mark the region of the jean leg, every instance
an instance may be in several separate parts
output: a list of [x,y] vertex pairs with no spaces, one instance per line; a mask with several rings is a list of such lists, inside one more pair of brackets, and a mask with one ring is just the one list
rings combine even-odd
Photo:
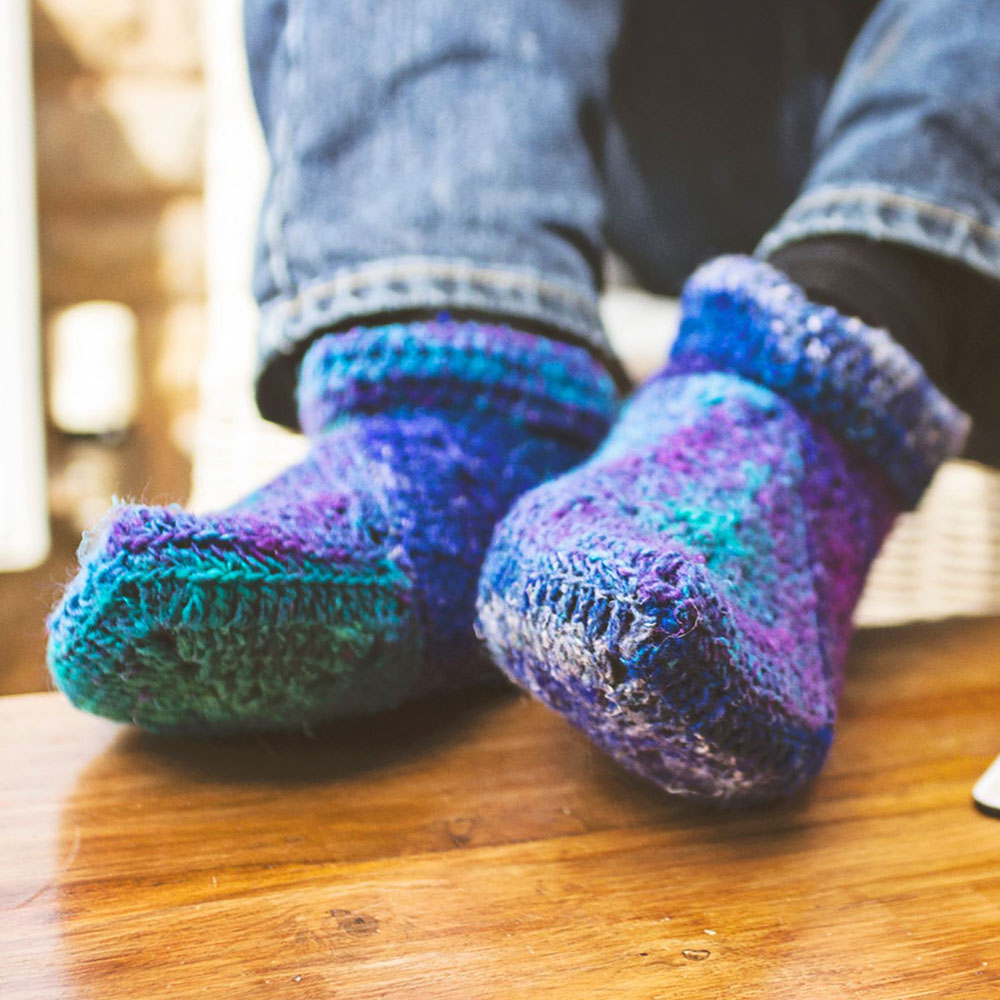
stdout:
[[849,54],[820,122],[812,167],[797,198],[757,248],[766,257],[788,243],[824,234],[852,234],[914,247],[958,261],[992,277],[1000,277],[1000,10],[994,0],[882,0],[860,33]]
[[597,157],[606,98],[608,58],[619,28],[618,0],[246,0],[245,23],[251,80],[270,155],[271,174],[260,218],[253,287],[260,306],[258,402],[265,416],[292,425],[295,365],[308,341],[318,332],[394,314],[447,310],[470,312],[550,328],[612,360],[597,311],[604,199]]

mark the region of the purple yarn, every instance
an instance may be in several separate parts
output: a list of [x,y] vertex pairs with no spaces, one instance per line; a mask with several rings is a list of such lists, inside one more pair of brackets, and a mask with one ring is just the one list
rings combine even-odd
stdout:
[[[587,463],[523,496],[497,529],[480,578],[478,629],[506,674],[561,713],[625,766],[674,793],[727,802],[763,800],[792,793],[819,772],[832,738],[851,619],[869,567],[898,511],[913,501],[936,463],[960,444],[968,422],[924,377],[917,364],[883,334],[826,309],[821,324],[810,321],[816,307],[774,269],[739,258],[724,258],[696,273],[686,292],[677,360],[636,394],[603,446]],[[833,374],[816,363],[835,354],[853,361]],[[909,434],[901,413],[911,414],[919,433]]]
[[196,515],[174,507],[127,505],[114,508],[81,550],[81,570],[50,619],[49,665],[55,680],[75,704],[92,712],[159,731],[213,733],[294,728],[346,715],[376,711],[437,690],[462,687],[497,675],[473,638],[475,582],[493,527],[518,494],[583,459],[605,434],[617,402],[610,377],[586,350],[502,327],[444,321],[355,330],[322,337],[303,358],[299,399],[302,424],[313,440],[308,457],[224,512]]

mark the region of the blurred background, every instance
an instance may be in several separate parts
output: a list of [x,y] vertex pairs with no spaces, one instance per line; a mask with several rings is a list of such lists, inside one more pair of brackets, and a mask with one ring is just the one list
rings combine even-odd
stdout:
[[[52,545],[43,563],[31,569],[0,574],[0,691],[7,693],[45,687],[43,619],[62,582],[67,580],[82,524],[106,506],[110,493],[177,498],[189,492],[197,373],[206,325],[204,222],[205,84],[197,0],[47,0],[26,5],[24,22],[6,26],[4,45],[19,47],[27,24],[33,98],[29,106],[36,162],[39,322],[35,332],[5,324],[4,341],[35,336],[41,349],[46,389],[52,385],[54,342],[62,325],[64,342],[86,326],[89,316],[72,311],[99,300],[117,304],[88,322],[113,330],[102,339],[118,341],[107,359],[85,357],[96,345],[81,336],[84,358],[61,357],[64,380],[103,362],[136,382],[94,431],[73,425],[87,420],[87,404],[100,386],[78,386],[82,399],[62,401],[64,429],[47,419],[44,458]],[[5,493],[22,489],[33,472],[5,467],[0,485]],[[16,252],[29,252],[20,233],[4,244],[5,270]],[[32,97],[27,88],[11,80],[2,101]],[[22,205],[29,192],[4,190],[3,201]],[[16,21],[21,0],[6,4]],[[51,392],[44,392],[45,412],[51,414]],[[14,134],[19,156],[22,136]]]
[[[301,440],[256,418],[250,394],[255,316],[248,290],[253,227],[266,167],[243,64],[240,0],[9,0],[0,23],[0,134],[16,138],[0,161],[1,197],[10,210],[0,213],[0,305],[4,329],[0,339],[0,694],[46,689],[44,617],[73,572],[78,541],[116,496],[150,503],[187,502],[200,509],[223,506],[294,459],[303,450]],[[939,477],[919,513],[904,519],[880,559],[858,615],[863,624],[885,624],[917,618],[1000,613],[1000,482],[996,473],[955,461]],[[611,261],[612,288],[602,304],[610,332],[632,373],[640,377],[658,366],[675,323],[675,306],[632,289],[622,268]]]
[[[22,218],[5,223],[0,264],[13,276],[2,336],[5,440],[0,443],[0,694],[49,687],[44,665],[44,617],[73,571],[81,531],[93,524],[115,495],[155,503],[189,500],[199,431],[198,382],[209,358],[208,335],[212,310],[228,314],[227,338],[239,349],[217,381],[238,403],[219,420],[223,429],[254,420],[246,390],[252,363],[253,310],[248,295],[253,210],[264,169],[243,66],[239,0],[9,0],[0,26],[9,77],[1,91],[16,142],[2,174],[5,198]],[[214,202],[228,218],[215,230],[223,236],[211,246],[208,173],[228,180]],[[299,443],[276,429],[262,434],[292,455]],[[268,473],[266,445],[260,468],[247,472],[250,482]],[[222,150],[221,161],[210,170],[212,150]],[[202,446],[212,451],[214,439],[209,429]],[[216,477],[235,478],[227,466]],[[37,232],[37,268],[31,244]],[[224,124],[209,129],[209,116]]]

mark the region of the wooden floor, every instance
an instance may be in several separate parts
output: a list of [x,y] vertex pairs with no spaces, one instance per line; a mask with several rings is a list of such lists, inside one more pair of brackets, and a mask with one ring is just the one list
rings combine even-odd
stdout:
[[716,813],[670,801],[619,772],[556,717],[517,696],[503,695],[425,706],[306,739],[262,739],[227,745],[159,740],[74,712],[52,693],[0,699],[0,996],[7,1000],[106,998],[514,998],[898,998],[1000,997],[1000,822],[974,811],[970,787],[1000,749],[1000,621],[979,621],[862,633],[855,644],[839,736],[827,770],[807,796],[776,808],[744,814]]

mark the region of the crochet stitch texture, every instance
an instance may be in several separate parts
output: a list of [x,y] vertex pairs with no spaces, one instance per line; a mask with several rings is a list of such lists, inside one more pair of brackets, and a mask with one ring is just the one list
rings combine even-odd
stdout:
[[636,395],[601,448],[582,466],[525,494],[498,527],[480,578],[478,630],[508,676],[565,716],[626,767],[674,793],[726,802],[762,800],[793,793],[819,771],[831,742],[852,615],[869,567],[899,510],[915,503],[940,461],[961,449],[969,422],[929,381],[918,364],[885,333],[812,302],[775,268],[738,256],[712,261],[693,276],[683,293],[681,329],[668,366]]
[[195,515],[176,506],[117,505],[80,546],[81,568],[49,620],[49,667],[58,686],[82,709],[157,731],[215,733],[292,728],[344,715],[377,711],[436,690],[472,684],[494,673],[475,644],[472,628],[477,573],[493,527],[518,494],[583,459],[605,435],[616,405],[612,380],[586,350],[511,329],[445,320],[359,329],[318,339],[302,361],[299,389],[300,424],[314,442],[306,459],[236,505],[215,514]]

